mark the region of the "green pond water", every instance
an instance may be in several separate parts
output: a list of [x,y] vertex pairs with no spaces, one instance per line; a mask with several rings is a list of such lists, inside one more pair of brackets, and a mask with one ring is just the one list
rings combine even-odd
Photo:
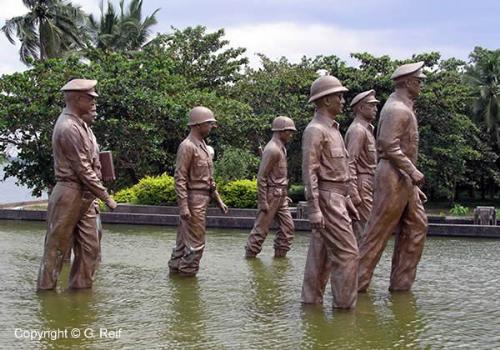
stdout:
[[167,261],[175,240],[175,228],[144,226],[106,225],[103,240],[103,259],[92,291],[67,291],[67,267],[64,271],[57,292],[35,293],[36,276],[42,252],[45,227],[43,223],[0,221],[0,348],[11,349],[373,349],[500,349],[500,240],[441,238],[428,238],[412,293],[392,294],[388,292],[392,240],[376,271],[369,293],[360,295],[356,311],[340,312],[332,310],[331,294],[328,286],[323,306],[303,307],[299,301],[308,242],[308,233],[298,233],[287,259],[273,260],[272,239],[270,235],[259,258],[248,261],[243,258],[247,231],[208,230],[207,245],[198,277],[186,279],[168,277]]

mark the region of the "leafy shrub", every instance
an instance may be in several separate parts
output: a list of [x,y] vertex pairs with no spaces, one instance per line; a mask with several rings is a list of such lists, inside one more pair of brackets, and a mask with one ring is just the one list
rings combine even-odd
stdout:
[[239,179],[248,179],[256,176],[259,163],[259,158],[249,152],[249,151],[235,147],[228,146],[224,150],[222,157],[214,163],[215,171],[215,177],[220,182],[227,182]]
[[459,204],[454,204],[453,208],[450,209],[450,214],[454,215],[455,216],[464,216],[468,214],[469,212],[469,208],[461,205]]
[[137,203],[138,199],[137,198],[137,185],[134,185],[134,186],[120,190],[113,195],[113,199],[118,203],[126,203],[133,204]]
[[173,177],[164,174],[160,176],[154,177],[148,176],[140,180],[138,184],[135,185],[131,188],[135,188],[135,192],[137,199],[136,204],[153,205],[160,205],[175,204],[176,201],[175,186]]
[[255,208],[257,205],[257,181],[255,180],[241,179],[243,180],[238,180],[232,181],[221,186],[220,193],[225,203],[228,207],[239,208]]
[[292,199],[295,204],[299,202],[300,201],[305,201],[304,185],[291,185],[288,191],[288,196]]

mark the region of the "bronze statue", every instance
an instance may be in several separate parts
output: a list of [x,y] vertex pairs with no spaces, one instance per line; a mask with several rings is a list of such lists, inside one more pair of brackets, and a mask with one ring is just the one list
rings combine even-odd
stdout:
[[302,168],[306,197],[308,201],[309,218],[312,230],[305,270],[302,291],[302,303],[317,304],[322,303],[324,291],[330,276],[334,308],[352,308],[356,306],[357,295],[358,246],[352,228],[350,215],[358,217],[357,211],[352,203],[348,194],[353,183],[350,171],[348,153],[335,118],[342,110],[344,103],[343,92],[348,91],[337,78],[328,75],[319,78],[312,83],[309,102],[314,102],[316,106],[315,116],[304,131],[302,143],[303,159]]
[[426,200],[425,196],[418,186],[424,182],[424,176],[416,167],[418,152],[418,127],[412,101],[419,95],[422,83],[425,76],[422,72],[423,62],[401,65],[391,76],[395,83],[395,91],[389,97],[381,111],[377,134],[377,148],[379,160],[376,170],[374,200],[373,209],[365,229],[364,238],[360,247],[360,256],[358,289],[365,292],[369,285],[375,268],[392,233],[396,232],[390,283],[390,291],[409,291],[415,279],[417,266],[423,250],[427,229],[427,219],[422,202]]
[[285,257],[291,246],[294,232],[294,226],[288,205],[290,200],[287,196],[287,187],[288,187],[286,150],[285,145],[290,139],[293,133],[296,129],[293,120],[284,116],[280,116],[275,118],[272,124],[273,137],[265,147],[262,155],[262,159],[257,176],[259,211],[254,226],[249,236],[245,249],[247,258],[252,258],[261,252],[262,245],[269,231],[269,228],[275,217],[279,225],[274,243],[275,257]]
[[198,271],[205,244],[206,211],[212,197],[223,213],[227,213],[228,209],[219,196],[213,176],[213,167],[212,158],[204,140],[216,125],[216,120],[212,111],[206,107],[198,106],[190,111],[188,124],[191,130],[189,135],[180,145],[177,152],[176,168],[174,177],[178,204],[180,211],[180,224],[177,231],[176,243],[168,264],[170,273],[178,273],[183,276],[194,276]]
[[47,217],[48,227],[45,239],[44,253],[39,271],[37,286],[37,290],[50,290],[56,287],[65,254],[73,244],[74,258],[69,275],[69,288],[91,288],[99,257],[100,246],[97,227],[95,198],[100,198],[111,210],[117,206],[100,181],[100,166],[97,143],[94,135],[89,126],[96,117],[96,103],[95,80],[75,79],[69,82],[61,89],[64,93],[66,106],[56,122],[52,137],[55,175],[57,182],[50,195]]
[[372,123],[376,116],[378,100],[376,99],[374,90],[369,90],[356,95],[352,100],[350,105],[354,112],[355,118],[349,127],[345,136],[345,141],[351,162],[354,166],[354,173],[356,178],[350,194],[353,203],[358,211],[360,218],[358,221],[353,221],[353,230],[357,238],[358,246],[361,242],[363,231],[372,208],[373,196],[373,181],[377,160],[375,143],[375,139],[373,133],[374,128]]

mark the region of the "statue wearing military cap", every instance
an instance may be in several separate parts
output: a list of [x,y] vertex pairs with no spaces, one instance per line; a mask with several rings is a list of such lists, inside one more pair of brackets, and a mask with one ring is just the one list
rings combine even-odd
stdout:
[[415,279],[417,268],[423,249],[427,231],[427,219],[423,205],[426,199],[425,194],[418,188],[424,182],[424,175],[417,169],[418,147],[418,124],[414,109],[414,101],[420,93],[422,82],[425,76],[422,71],[424,62],[403,65],[397,68],[391,77],[395,82],[395,89],[381,110],[377,133],[377,148],[379,160],[376,170],[374,201],[371,215],[367,223],[360,249],[359,277],[358,281],[359,291],[365,291],[369,286],[374,270],[391,235],[396,231],[389,290],[394,291],[409,291]]
[[87,94],[94,97],[98,97],[98,95],[95,91],[95,87],[97,83],[97,81],[95,80],[81,79],[72,79],[64,85],[61,89],[61,91],[65,92],[70,91],[79,91]]
[[63,86],[64,95],[66,106],[56,122],[52,137],[55,177],[57,182],[50,195],[47,216],[48,227],[45,239],[44,253],[40,267],[37,285],[38,290],[55,289],[62,266],[64,257],[73,246],[74,258],[70,272],[69,288],[91,288],[99,259],[100,247],[96,217],[97,213],[96,197],[101,200],[112,210],[117,206],[101,182],[101,165],[99,159],[99,150],[96,139],[90,127],[96,115],[95,88],[97,80],[73,79]]
[[424,63],[423,61],[422,61],[414,63],[406,64],[400,66],[395,70],[391,76],[392,81],[393,80],[398,80],[402,78],[414,77],[420,79],[425,79],[426,77],[422,70]]
[[247,258],[252,258],[261,252],[263,243],[269,231],[270,226],[275,218],[279,226],[274,243],[275,258],[284,257],[290,249],[294,233],[294,226],[289,207],[290,200],[287,196],[288,181],[287,166],[287,154],[285,146],[290,139],[293,132],[296,131],[295,124],[291,118],[284,116],[279,116],[273,120],[272,125],[273,137],[264,148],[257,178],[259,211],[253,227],[250,233],[245,249]]
[[335,76],[326,75],[317,79],[312,83],[309,101],[316,105],[315,115],[304,131],[302,142],[302,171],[306,197],[308,201],[309,220],[312,230],[302,288],[302,303],[322,303],[324,291],[330,275],[334,308],[353,308],[357,301],[357,285],[358,251],[356,239],[352,229],[350,215],[357,218],[358,214],[349,196],[350,189],[353,185],[347,150],[339,130],[339,124],[334,120],[342,111],[344,103],[343,92],[348,91]]
[[359,245],[362,240],[363,230],[372,209],[373,193],[373,181],[377,160],[375,144],[375,139],[373,133],[374,128],[372,124],[375,118],[379,101],[375,98],[375,90],[369,90],[358,94],[353,98],[350,104],[355,116],[345,135],[345,141],[351,162],[354,167],[355,180],[350,195],[354,204],[359,212],[360,220],[353,221],[353,230],[356,236]]
[[191,129],[188,137],[182,141],[177,152],[176,167],[174,176],[175,182],[175,187],[180,214],[180,222],[177,232],[176,243],[168,263],[171,274],[179,274],[185,276],[193,276],[197,274],[205,245],[205,233],[206,211],[211,199],[214,199],[223,213],[227,213],[228,209],[221,199],[217,191],[214,179],[212,156],[210,151],[204,140],[216,125],[216,119],[213,112],[208,108],[201,106],[196,106],[189,113],[188,125]]

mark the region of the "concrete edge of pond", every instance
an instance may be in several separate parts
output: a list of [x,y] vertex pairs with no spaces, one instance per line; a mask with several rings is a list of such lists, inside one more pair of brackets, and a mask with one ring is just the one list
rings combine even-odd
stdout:
[[[179,221],[178,215],[174,207],[156,207],[147,214],[146,206],[142,206],[138,211],[130,210],[128,211],[123,208],[115,212],[103,212],[101,215],[103,223],[116,224],[177,226]],[[441,217],[440,220],[435,220],[430,215],[428,236],[463,237],[490,238],[500,238],[500,226],[485,226],[468,224],[471,220],[456,218],[450,219]],[[223,216],[214,208],[210,208],[207,217],[207,228],[237,229],[250,230],[253,226],[256,210],[252,209],[237,209],[231,210],[232,215]],[[0,220],[13,220],[46,221],[46,210],[0,209]],[[295,229],[298,231],[310,231],[309,221],[304,219],[294,219]],[[156,213],[151,215],[151,211]]]

